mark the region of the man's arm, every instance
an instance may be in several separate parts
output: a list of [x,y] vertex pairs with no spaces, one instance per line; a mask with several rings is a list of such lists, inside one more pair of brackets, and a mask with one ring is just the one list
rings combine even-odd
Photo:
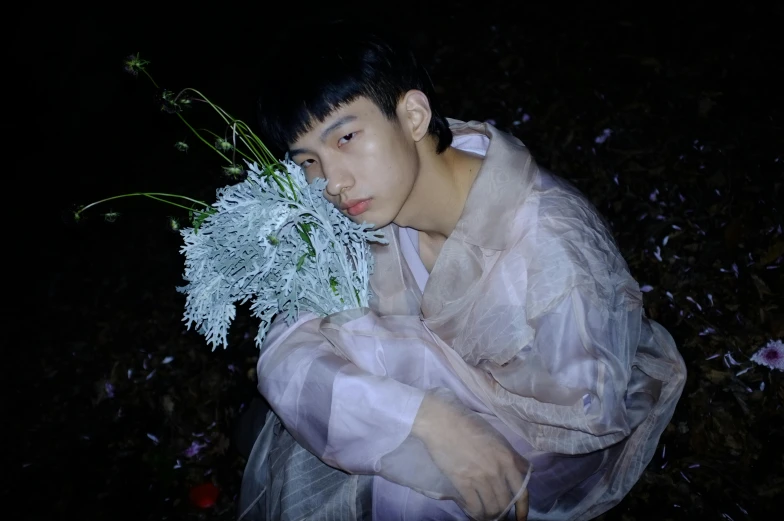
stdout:
[[462,383],[452,374],[429,333],[416,317],[378,317],[369,311],[358,318],[351,314],[348,323],[305,316],[291,328],[277,322],[268,335],[259,360],[259,389],[295,439],[326,463],[351,473],[376,474],[437,499],[453,499],[475,519],[491,519],[509,509],[514,501],[520,503],[517,514],[522,514],[529,465],[500,434],[478,415],[461,404],[455,392],[466,398],[470,394],[464,387],[446,390]]
[[389,378],[380,377],[361,370],[348,360],[336,354],[319,330],[321,319],[307,314],[289,328],[281,320],[274,323],[263,346],[258,362],[259,390],[294,438],[302,445],[326,463],[350,473],[375,474],[380,470],[380,459],[400,445],[410,434],[410,430],[424,395],[424,391]]

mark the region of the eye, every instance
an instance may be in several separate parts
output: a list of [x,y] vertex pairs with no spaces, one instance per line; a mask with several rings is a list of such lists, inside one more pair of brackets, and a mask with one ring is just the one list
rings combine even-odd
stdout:
[[346,135],[339,139],[338,143],[338,147],[339,146],[343,145],[350,141],[356,136],[357,132],[353,132]]
[[304,169],[305,169],[312,164],[313,164],[314,160],[310,159],[307,159],[300,163],[299,166]]

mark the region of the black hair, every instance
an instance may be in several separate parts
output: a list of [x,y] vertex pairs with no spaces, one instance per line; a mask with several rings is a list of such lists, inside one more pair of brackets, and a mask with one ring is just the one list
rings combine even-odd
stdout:
[[284,151],[303,134],[325,119],[337,109],[362,97],[369,98],[390,121],[396,117],[397,104],[407,91],[414,89],[422,91],[428,98],[432,113],[428,131],[436,140],[436,153],[441,153],[451,145],[452,135],[446,120],[437,110],[434,88],[428,73],[416,58],[412,50],[399,36],[363,29],[360,25],[342,22],[322,23],[316,28],[303,31],[286,42],[286,47],[264,62],[265,73],[257,107],[262,136],[274,147]]

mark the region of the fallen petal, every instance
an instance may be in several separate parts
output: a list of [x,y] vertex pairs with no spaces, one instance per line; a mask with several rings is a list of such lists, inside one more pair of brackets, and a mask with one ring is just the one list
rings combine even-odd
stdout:
[[694,300],[692,297],[688,296],[687,295],[686,299],[696,305],[699,310],[702,311],[702,308],[700,304],[695,301]]
[[595,138],[595,143],[599,144],[603,144],[610,136],[612,134],[612,130],[610,129],[604,129],[600,135]]
[[740,363],[735,360],[731,353],[726,353],[724,356],[732,366],[740,365]]
[[200,451],[207,447],[207,443],[201,443],[197,441],[193,441],[189,447],[183,453],[186,457],[191,458],[199,454]]

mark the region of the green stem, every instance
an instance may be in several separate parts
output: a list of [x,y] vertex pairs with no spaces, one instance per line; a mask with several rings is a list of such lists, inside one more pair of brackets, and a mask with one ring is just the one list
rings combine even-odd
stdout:
[[[201,133],[192,126],[180,112],[176,113],[182,122],[195,134],[197,138],[217,153],[231,165],[235,164],[234,155],[239,154],[247,160],[259,163],[263,170],[267,170],[283,194],[287,193],[285,186],[287,184],[295,201],[297,200],[296,192],[290,177],[287,172],[284,180],[274,167],[280,163],[259,138],[253,132],[247,124],[235,118],[223,109],[212,102],[201,92],[193,88],[184,88],[177,94],[176,99],[189,92],[196,95],[190,99],[209,104],[231,129],[234,145],[231,159],[203,137]],[[236,147],[236,140],[241,141],[249,151],[250,155]],[[155,87],[159,88],[156,82],[146,69],[141,69]],[[203,129],[209,134],[217,138],[221,137],[211,131]]]
[[156,89],[159,89],[160,88],[146,69],[147,68],[142,68],[142,70],[152,83]]
[[[206,96],[196,89],[190,88],[185,88],[176,96],[178,97],[188,91],[195,93],[201,98],[196,100],[209,104],[219,115],[224,120],[226,124],[233,127],[240,126],[241,130],[240,134],[243,138],[246,130],[253,138],[249,140],[254,144],[248,143],[245,139],[241,139],[262,164],[276,163],[277,161],[275,157],[250,129],[245,123],[234,118],[224,110],[210,101]],[[203,138],[187,121],[179,112],[178,116],[201,141],[217,152],[227,161],[231,164],[235,164],[232,161]],[[146,69],[141,69],[155,87],[160,88]],[[248,157],[238,150],[243,156]],[[236,136],[237,131],[234,130]]]
[[206,213],[202,210],[195,210],[192,208],[176,203],[148,194],[142,194],[149,198],[162,202],[190,211],[194,211],[200,213]]
[[[234,150],[242,156],[249,161],[253,161],[257,159],[258,158],[251,156],[239,149],[235,146],[233,150]],[[222,137],[208,129],[199,129],[210,134],[216,138],[218,139],[222,139]]]
[[194,134],[204,143],[211,148],[227,161],[230,164],[235,164],[219,150],[206,140],[197,130],[193,128],[183,116],[179,113],[176,114]]
[[131,193],[129,194],[124,194],[103,199],[92,203],[78,210],[77,214],[80,214],[92,207],[109,201],[127,197],[142,196],[154,199],[161,201],[190,210],[192,209],[164,199],[160,199],[159,197],[170,197],[184,199],[209,208],[211,206],[204,202],[185,196],[163,193]]
[[201,97],[202,101],[206,102],[215,110],[228,126],[240,126],[242,136],[246,132],[255,139],[252,139],[255,145],[259,146],[260,151],[259,158],[265,164],[277,162],[273,155],[244,122],[233,117],[223,109],[210,101],[206,96],[196,89],[191,88],[187,88],[182,91],[190,91]]

